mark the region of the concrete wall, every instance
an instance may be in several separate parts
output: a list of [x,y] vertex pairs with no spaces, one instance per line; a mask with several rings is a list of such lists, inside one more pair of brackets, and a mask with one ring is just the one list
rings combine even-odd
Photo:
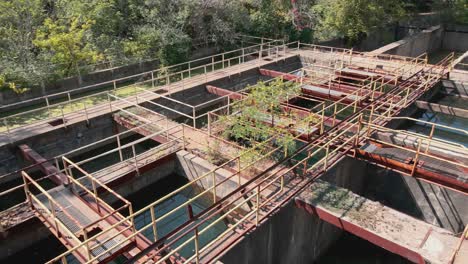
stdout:
[[433,52],[440,49],[442,44],[444,32],[442,26],[435,26],[421,32],[417,34],[404,39],[399,41],[394,42],[382,47],[371,52],[379,54],[381,53],[397,55],[415,57],[420,55],[425,52]]
[[[190,181],[204,175],[210,171],[215,169],[218,167],[211,163],[206,160],[192,154],[186,151],[180,151],[175,154],[177,155],[175,169],[176,174],[186,177]],[[219,186],[216,187],[216,193],[218,197],[224,197],[230,193],[238,187],[237,176],[231,179],[227,180]],[[223,181],[233,174],[233,173],[224,169],[218,169],[215,174],[216,182],[219,183]],[[204,178],[196,182],[198,186],[205,190],[213,186],[213,179],[212,175]],[[248,210],[245,206],[241,209]],[[211,191],[208,193],[212,193]]]
[[[140,63],[111,68],[110,69],[93,72],[82,76],[81,83],[77,77],[72,77],[60,80],[54,83],[49,84],[45,84],[43,88],[39,87],[35,87],[22,94],[17,94],[10,90],[3,90],[0,94],[0,105],[6,105],[42,96],[62,92],[87,86],[97,84],[116,79],[121,78],[156,69],[159,65],[159,62],[154,60]],[[106,86],[98,86],[80,91],[81,92],[89,91],[102,88]],[[132,81],[130,79],[126,81]]]
[[366,189],[364,195],[368,198],[378,201],[397,210],[427,222],[436,226],[442,227],[455,233],[461,232],[468,222],[468,197],[463,194],[422,181],[411,177],[405,176],[393,171],[370,165],[366,178]]
[[[23,144],[28,145],[46,158],[50,158],[64,153],[107,137],[113,135],[113,123],[111,115],[103,115],[90,119],[89,127],[85,121],[70,125],[66,128],[58,128],[42,134],[11,144],[0,147],[0,175],[2,175],[19,169],[27,165],[20,156],[17,146]],[[10,180],[2,178],[0,183]]]
[[445,93],[451,94],[459,96],[468,97],[468,81],[467,71],[464,71],[459,77],[467,79],[466,82],[465,82],[458,80],[457,81],[457,77],[456,73],[458,73],[454,71],[450,73],[450,79],[448,80],[442,80],[442,88]]
[[446,25],[445,28],[444,32],[444,36],[442,44],[442,49],[460,52],[464,52],[468,50],[468,25]]
[[[155,60],[150,60],[138,63],[92,72],[82,76],[80,81],[78,77],[66,78],[52,83],[43,85],[43,87],[35,87],[22,94],[17,94],[10,90],[2,90],[0,93],[0,107],[6,105],[34,98],[61,92],[70,91],[70,90],[114,80],[115,79],[126,77],[153,70],[158,69],[159,65],[159,61]],[[216,54],[219,50],[215,47],[202,47],[204,48],[199,48],[190,56],[189,60],[192,60]],[[81,93],[87,91],[91,91],[104,88],[110,85],[99,85],[99,86],[88,88],[75,93]],[[136,81],[142,78],[150,78],[149,74],[148,76],[140,76],[136,78],[123,81],[122,83]],[[16,107],[12,107],[2,110],[11,110],[16,109]],[[205,63],[211,62],[210,60]],[[61,97],[67,97],[65,95]]]
[[437,25],[422,31],[421,32],[398,41],[394,42],[372,51],[372,53],[380,54],[381,53],[415,57],[420,55],[425,52],[430,53],[440,50],[446,50],[460,52],[464,52],[468,50],[468,26],[456,25]]
[[[332,225],[321,220],[317,217],[309,214],[303,210],[295,207],[293,202],[291,201],[280,210],[259,226],[255,231],[248,234],[237,244],[226,253],[220,260],[224,264],[231,264],[243,263],[247,264],[266,263],[312,263],[332,245],[340,236],[341,230]],[[363,178],[367,167],[367,163],[346,157],[325,175],[321,178],[323,179],[358,193],[362,191],[363,185]]]
[[[219,96],[207,92],[206,85],[212,85],[234,91],[240,90],[250,85],[254,85],[260,80],[266,80],[271,78],[269,77],[260,76],[258,69],[252,69],[241,73],[226,77],[197,86],[189,89],[174,93],[170,95],[171,98],[193,106],[218,98]],[[293,57],[265,65],[263,68],[285,72],[289,72],[301,68],[299,57]],[[153,101],[155,102],[183,113],[192,116],[192,107],[191,107],[162,98],[160,98]],[[142,104],[142,105],[167,116],[173,119],[178,118],[182,118],[183,116],[177,113],[149,103]],[[216,104],[223,104],[227,103],[227,100],[224,101],[221,100],[213,102],[212,104],[205,104],[202,109],[197,109],[197,115],[198,115],[207,111],[203,109],[208,109]]]
[[[41,240],[48,238],[52,236],[49,230],[37,218],[33,218],[15,226],[7,232],[0,233],[0,263],[2,262],[2,258],[6,258],[24,249]],[[124,182],[119,182],[119,184],[111,184],[112,189],[121,195],[125,197],[136,193],[142,189],[149,186],[174,173],[175,167],[175,154],[162,160],[157,167],[149,171],[136,176]],[[102,196],[108,203],[112,203],[117,200],[114,196],[106,194]]]

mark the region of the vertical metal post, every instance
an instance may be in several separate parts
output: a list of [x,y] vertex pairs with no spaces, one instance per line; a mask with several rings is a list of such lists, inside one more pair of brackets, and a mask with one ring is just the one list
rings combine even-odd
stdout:
[[25,194],[28,202],[32,209],[33,208],[34,208],[32,200],[30,196],[31,194],[29,188],[28,181],[24,174],[25,174],[25,172],[21,172],[23,177],[24,185]]
[[192,106],[192,115],[193,123],[193,127],[196,128],[196,111],[194,106]]
[[[90,260],[92,256],[91,255],[91,251],[89,247],[89,243],[87,241],[85,244],[85,248],[87,253],[87,257],[89,261]],[[88,239],[88,235],[86,230],[83,230],[84,240],[85,241],[89,240]]]
[[216,174],[215,172],[217,171],[213,171],[212,173],[213,189],[213,201],[215,204],[217,199],[216,184]]
[[225,58],[224,60],[225,55],[223,52],[222,57],[222,69],[224,69],[224,62]]
[[388,110],[388,117],[391,117],[391,113],[393,109],[393,96],[390,101],[390,104]]
[[258,56],[260,60],[262,58],[263,48],[263,38],[262,40],[262,44],[260,45],[259,56]]
[[362,117],[362,112],[359,116],[358,122],[357,126],[358,125],[356,136],[356,139],[354,143],[354,157],[356,157],[357,152],[356,148],[358,147],[359,141],[359,136],[361,131]]
[[416,165],[417,167],[420,151],[421,145],[422,143],[420,137],[418,140],[418,145],[415,157],[413,161],[414,161],[414,162],[411,172],[411,176],[413,176],[416,169]]
[[139,169],[138,166],[137,158],[136,156],[135,145],[132,145],[132,150],[134,158],[134,164],[138,175],[140,175]]
[[110,112],[114,111],[112,109],[112,105],[111,100],[109,92],[107,95],[109,103],[110,111]]
[[7,118],[5,118],[4,117],[3,122],[6,128],[8,136],[9,134],[10,136],[10,130],[7,120]]
[[216,70],[215,69],[215,62],[214,58],[216,57],[212,56],[212,63],[211,61],[212,67],[212,71]]
[[372,118],[374,110],[374,105],[371,106],[371,111],[369,117],[368,125],[367,136],[370,136],[371,132]]
[[426,147],[425,153],[427,154],[428,151],[431,143],[435,128],[435,124],[432,124],[432,126],[429,136],[429,140]]
[[119,154],[120,159],[121,163],[123,160],[123,156],[121,147],[121,143],[119,134],[117,134],[117,142]]
[[60,109],[61,109],[62,121],[65,127],[67,127],[65,118],[64,117],[64,113],[63,108],[65,107],[61,106]]
[[328,164],[329,147],[329,146],[330,145],[327,145],[326,150],[325,157],[324,166],[323,170],[326,171]]
[[113,81],[113,86],[115,91],[117,88],[116,83],[117,82]]
[[211,136],[211,112],[208,112],[207,118],[208,120],[208,135]]
[[195,228],[194,233],[195,239],[194,243],[195,241],[195,248],[196,260],[196,264],[199,264],[200,263],[199,248],[199,241],[198,228]]
[[151,71],[151,74],[152,88],[156,87],[155,86],[154,75],[154,71]]
[[50,103],[49,102],[48,97],[45,97],[46,103],[48,114],[49,117],[51,117],[50,107]]
[[228,97],[227,111],[228,116],[230,113],[230,98],[228,94],[227,99]]
[[282,193],[284,189],[284,175],[282,175],[280,179],[280,192]]
[[182,124],[182,133],[183,141],[182,139],[183,145],[183,149],[186,149],[185,133],[185,126],[186,125]]
[[259,217],[260,201],[260,185],[257,186],[256,201],[256,226],[260,225],[259,224]]
[[[194,233],[195,241],[195,250],[196,264],[199,264],[199,241],[198,237],[199,237],[198,231],[198,227],[195,227]],[[194,219],[193,212],[193,210],[191,204],[188,204],[187,206],[188,216],[190,220]]]
[[[136,233],[136,228],[134,219],[134,217],[135,219],[132,205],[130,202],[129,207],[129,215],[132,227],[133,234],[134,233]],[[132,237],[135,239],[136,239],[136,236]]]
[[191,78],[191,64],[192,63],[188,62],[188,66],[189,78]]
[[91,178],[90,177],[91,182],[94,195],[95,201],[97,208],[99,214],[101,210],[100,209],[99,201],[97,197],[98,197],[98,195],[95,181]]
[[86,101],[83,102],[85,113],[86,121],[89,126],[89,116],[87,110]]
[[407,102],[410,90],[410,86],[408,86],[405,97],[404,102],[405,107],[407,104]]
[[325,104],[323,101],[322,108],[321,122],[320,129],[320,134],[323,134],[324,130],[324,122],[325,108]]
[[151,220],[152,222],[153,236],[154,241],[155,243],[158,239],[157,229],[156,222],[155,210],[154,206],[151,206],[150,208]]
[[57,233],[60,237],[60,234],[57,221],[55,208],[54,204],[50,198],[48,198],[49,205],[50,211],[51,209],[52,216],[54,220],[55,228],[57,232]]

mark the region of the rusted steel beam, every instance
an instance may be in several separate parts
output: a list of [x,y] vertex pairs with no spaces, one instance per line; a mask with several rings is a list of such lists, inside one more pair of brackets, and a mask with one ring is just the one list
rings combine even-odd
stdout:
[[27,145],[25,144],[19,146],[19,149],[24,159],[31,162],[39,167],[42,172],[46,175],[50,175],[49,177],[56,185],[68,184],[69,181],[66,175],[61,172],[57,167],[52,164],[39,154]]
[[[451,189],[462,193],[468,196],[468,183],[466,183],[439,173],[433,172],[428,170],[421,167],[416,166],[414,173],[412,177],[424,180],[428,182],[436,184],[440,186],[446,187]],[[376,154],[357,149],[356,152],[356,157],[361,159],[366,160],[391,169],[402,172],[406,175],[410,174],[413,168],[413,164],[408,164]]]
[[[314,84],[314,86],[325,89],[329,89],[334,91],[343,93],[350,94],[360,89],[362,87],[348,84],[344,84],[338,81],[342,77],[337,74],[336,79],[331,80],[331,83],[328,82],[323,84]],[[282,77],[286,80],[298,82],[300,79],[300,77],[292,74],[271,70],[263,69],[259,69],[260,73],[263,75],[273,77]],[[328,99],[339,100],[343,98],[341,96],[331,95],[327,93],[323,93],[318,91],[313,91],[306,89],[302,89],[303,93],[313,96],[321,98],[326,98]],[[309,82],[313,83],[313,80],[307,77],[304,77],[304,83],[306,84]],[[374,97],[379,97],[384,93],[376,91],[374,93]],[[356,95],[361,96],[366,95],[366,91],[361,91]],[[345,103],[351,103],[355,101],[348,99],[344,99]],[[398,101],[400,98],[395,97],[394,102]]]
[[425,262],[424,258],[418,253],[410,249],[389,240],[377,234],[367,230],[366,229],[339,217],[338,217],[323,209],[315,206],[304,201],[299,199],[295,199],[295,203],[298,208],[302,208],[309,213],[317,216],[321,219],[339,228],[349,232],[372,243],[385,249],[391,252],[399,255],[415,263],[424,264]]
[[[390,81],[395,80],[396,76],[384,71],[379,71],[376,69],[365,69],[357,67],[353,67],[349,69],[340,69],[340,70],[336,72],[344,77],[356,78],[365,79],[369,77],[370,76],[376,75],[379,77],[383,77],[385,82],[386,81]],[[397,80],[401,80],[401,76],[397,78],[399,79]],[[360,71],[361,72],[356,72],[356,71]]]
[[[286,112],[292,112],[298,116],[298,117],[303,118],[308,117],[312,112],[305,110],[290,103],[283,102],[281,105],[281,109]],[[245,98],[245,95],[222,88],[209,85],[207,85],[207,90],[209,93],[213,92],[219,95],[229,95],[233,99],[240,99]],[[336,118],[324,116],[324,124],[330,127],[342,121]],[[350,131],[357,132],[357,126],[353,125]],[[305,135],[300,138],[307,141],[310,136]],[[346,121],[343,125],[349,125]],[[208,86],[210,86],[210,89],[208,89]]]
[[[132,125],[131,121],[119,115],[113,115],[113,118],[115,122],[128,129],[132,129],[136,132],[144,136],[148,136],[154,133],[154,131],[152,131],[139,127],[141,128],[134,128],[137,126],[133,124]],[[156,135],[151,138],[153,140],[162,144],[168,142],[168,139],[165,137],[160,135]]]
[[220,96],[220,97],[228,95],[227,96],[231,99],[236,100],[240,100],[245,98],[246,96],[238,92],[236,92],[225,89],[211,85],[206,85],[206,88],[209,93]]

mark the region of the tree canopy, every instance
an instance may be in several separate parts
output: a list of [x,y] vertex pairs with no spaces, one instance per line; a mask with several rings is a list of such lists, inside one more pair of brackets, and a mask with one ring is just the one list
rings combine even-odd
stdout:
[[[324,40],[331,38],[346,38],[356,42],[378,28],[401,19],[408,12],[415,12],[428,9],[421,0],[241,0],[231,0],[2,0],[0,6],[0,86],[18,91],[65,77],[78,75],[94,69],[90,65],[111,61],[115,65],[151,59],[157,59],[165,66],[187,60],[194,42],[212,39],[220,48],[234,43],[234,37],[237,33],[305,41]],[[464,22],[468,20],[466,10],[467,0],[454,0],[450,8],[453,19]],[[448,1],[437,0],[443,4]]]

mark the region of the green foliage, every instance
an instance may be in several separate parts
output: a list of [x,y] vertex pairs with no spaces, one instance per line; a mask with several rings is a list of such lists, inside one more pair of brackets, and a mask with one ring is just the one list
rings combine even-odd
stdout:
[[[354,42],[358,41],[372,31],[386,24],[395,22],[405,14],[405,9],[416,11],[428,7],[423,0],[297,0],[293,6],[289,0],[100,0],[3,0],[0,3],[0,73],[7,83],[13,83],[16,90],[26,87],[34,88],[54,80],[95,70],[92,65],[111,61],[114,66],[137,62],[141,60],[158,59],[165,66],[187,60],[195,42],[213,40],[218,47],[229,48],[236,43],[236,33],[307,41],[341,37],[347,38]],[[443,8],[456,22],[467,22],[467,0],[453,0],[453,6]],[[313,22],[309,28],[298,28],[298,18]],[[4,88],[9,89],[10,85],[3,84]],[[444,3],[448,1],[436,0]]]
[[85,39],[87,30],[91,27],[94,22],[89,20],[82,22],[77,18],[73,18],[69,21],[64,21],[60,20],[54,21],[48,17],[44,22],[44,26],[37,32],[36,38],[33,42],[37,47],[42,49],[47,52],[50,52],[50,57],[53,63],[64,65],[62,69],[65,76],[69,75],[71,71],[75,71],[76,75],[80,75],[80,71],[79,67],[83,64],[94,63],[100,60],[103,57],[97,51],[93,50]]
[[[286,82],[278,78],[268,84],[261,82],[250,88],[249,95],[234,107],[234,111],[240,113],[236,115],[224,116],[221,119],[221,123],[227,124],[223,134],[227,138],[232,138],[247,147],[248,155],[244,155],[247,160],[251,159],[253,160],[260,155],[269,151],[272,146],[280,146],[285,154],[295,149],[296,145],[293,134],[289,131],[287,126],[285,127],[281,125],[281,120],[283,113],[281,107],[281,103],[290,98],[294,97],[300,94],[300,87],[296,83]],[[268,144],[262,143],[272,137],[277,137]]]
[[441,11],[441,15],[443,22],[449,23],[453,23],[468,24],[468,0],[455,0],[451,1],[435,0],[435,9]]
[[454,19],[456,23],[459,23],[468,24],[468,0],[455,0],[454,3],[454,5],[452,9],[454,13]]
[[317,39],[325,40],[340,37],[344,37],[349,38],[351,42],[356,42],[372,31],[377,29],[382,26],[393,23],[405,16],[405,10],[402,0],[388,0],[384,1],[374,0],[320,0],[317,4],[312,7],[312,12],[316,15],[315,35]]

